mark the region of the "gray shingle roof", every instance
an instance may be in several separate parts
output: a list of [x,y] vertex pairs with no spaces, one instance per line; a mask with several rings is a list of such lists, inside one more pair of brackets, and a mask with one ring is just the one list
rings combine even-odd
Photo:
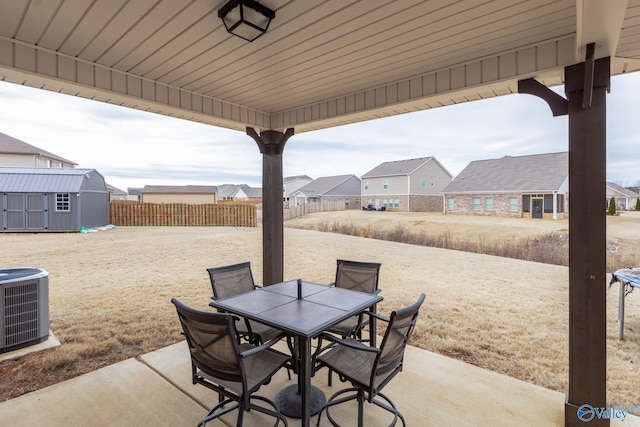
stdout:
[[315,180],[297,190],[296,193],[300,192],[308,196],[321,196],[325,194],[339,185],[346,181],[350,178],[356,176],[352,174],[353,175],[346,175],[323,177],[318,178]]
[[290,182],[299,179],[307,179],[311,180],[312,178],[306,175],[296,175],[298,176],[294,176],[284,177],[283,180],[284,183]]
[[30,192],[67,192],[71,193],[78,192],[83,188],[85,174],[99,173],[94,169],[60,168],[35,168],[13,167],[0,167],[0,191],[5,192],[19,193]]
[[362,178],[369,178],[387,176],[408,175],[426,163],[434,159],[433,156],[419,158],[391,161],[382,163],[363,175]]
[[198,185],[174,186],[152,185],[145,185],[141,192],[149,194],[177,194],[175,193],[183,194],[211,194],[216,193],[218,187],[214,186]]
[[610,182],[606,182],[606,186],[619,193],[628,197],[637,197],[640,195],[639,194],[617,184]]
[[473,161],[466,166],[442,192],[447,193],[486,192],[547,192],[559,189],[568,177],[568,152],[553,153],[513,157],[505,156],[499,159],[479,160]]
[[34,155],[38,155],[73,165],[77,165],[78,164],[49,152],[12,137],[3,133],[0,133],[0,153]]

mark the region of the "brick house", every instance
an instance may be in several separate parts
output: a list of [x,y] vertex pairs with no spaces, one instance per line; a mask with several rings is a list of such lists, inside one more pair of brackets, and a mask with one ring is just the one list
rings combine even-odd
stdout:
[[445,213],[475,215],[554,219],[568,217],[568,152],[554,153],[514,157],[506,156],[499,159],[479,160],[470,162],[443,191],[445,200]]
[[362,176],[362,197],[364,206],[370,204],[377,209],[383,207],[397,211],[418,212],[443,212],[442,190],[452,181],[453,175],[434,157],[423,157],[404,160],[385,162],[377,166]]

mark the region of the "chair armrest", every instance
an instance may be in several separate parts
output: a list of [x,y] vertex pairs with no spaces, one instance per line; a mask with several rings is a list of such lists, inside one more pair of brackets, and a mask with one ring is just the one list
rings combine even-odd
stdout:
[[[324,333],[319,336],[320,340],[317,346],[321,349],[316,352],[316,355],[323,351],[324,349],[333,347],[336,344],[343,345],[347,347],[370,352],[379,353],[380,349],[375,347],[371,347],[360,342],[356,340],[350,339],[345,339],[339,338],[333,335]],[[322,338],[327,340],[331,342],[331,344],[323,348],[320,348]]]
[[368,315],[374,317],[379,320],[389,323],[390,321],[390,319],[379,314],[374,312],[367,312]]
[[373,294],[378,295],[382,290],[383,289],[379,289],[379,288],[375,290],[374,290]]
[[271,347],[278,342],[284,337],[286,336],[285,333],[281,333],[264,343],[258,346],[253,347],[240,353],[239,352],[239,356],[245,358],[252,355],[267,349]]

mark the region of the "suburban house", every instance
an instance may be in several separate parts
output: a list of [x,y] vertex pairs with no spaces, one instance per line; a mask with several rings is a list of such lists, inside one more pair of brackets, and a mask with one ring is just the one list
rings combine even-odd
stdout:
[[262,200],[262,189],[251,187],[246,184],[242,184],[238,185],[234,184],[224,184],[218,186],[218,200],[235,200],[239,201],[256,200]]
[[34,167],[51,168],[73,168],[78,165],[73,162],[12,137],[0,132],[0,166]]
[[109,211],[109,196],[104,177],[94,169],[0,167],[0,209],[3,213],[2,218],[2,230],[6,232],[11,231],[31,231],[35,232],[50,231],[79,231],[83,227],[90,228],[108,225]]
[[314,180],[306,175],[299,175],[297,176],[283,177],[283,201],[285,206],[289,206],[290,199],[293,194],[302,187],[308,184]]
[[109,193],[109,199],[110,201],[119,200],[128,200],[128,193],[116,187],[109,184],[107,184],[107,189]]
[[290,195],[294,202],[294,206],[310,203],[336,201],[344,201],[346,209],[360,209],[360,205],[361,195],[360,190],[361,180],[355,175],[341,175],[339,176],[331,176],[318,178],[300,188]]
[[384,162],[362,176],[362,193],[363,205],[371,205],[377,209],[382,208],[410,212],[443,212],[442,190],[452,181],[453,175],[433,156],[403,160]]
[[140,202],[141,200],[141,194],[142,188],[136,187],[128,187],[127,190],[127,200],[136,201]]
[[619,185],[611,182],[606,182],[606,207],[608,208],[611,197],[615,199],[617,210],[635,210],[636,205],[638,198],[640,194]]
[[145,185],[141,191],[141,202],[146,203],[153,203],[166,204],[173,203],[196,204],[217,204],[217,186],[197,185],[174,186],[156,185]]
[[506,156],[499,159],[478,160],[470,162],[443,191],[445,199],[445,214],[460,214],[555,219],[568,217],[568,152],[554,153],[514,157]]

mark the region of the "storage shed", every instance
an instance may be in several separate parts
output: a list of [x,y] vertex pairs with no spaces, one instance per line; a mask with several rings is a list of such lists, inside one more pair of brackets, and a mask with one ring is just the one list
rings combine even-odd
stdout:
[[20,231],[32,231],[36,232],[49,231],[77,231],[84,227],[88,228],[108,225],[109,196],[104,178],[96,169],[0,167],[0,206],[2,213],[2,228],[3,232]]

